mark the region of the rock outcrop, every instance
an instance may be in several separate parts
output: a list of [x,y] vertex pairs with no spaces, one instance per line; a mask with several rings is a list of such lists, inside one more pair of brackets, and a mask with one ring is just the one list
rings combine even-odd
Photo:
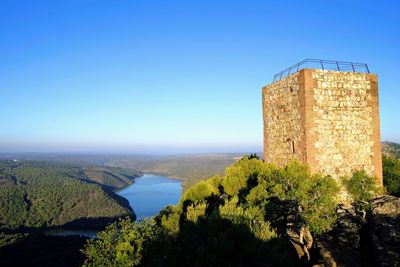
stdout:
[[362,229],[361,216],[356,213],[354,207],[350,205],[340,205],[337,211],[339,217],[336,226],[329,232],[319,237],[315,242],[314,247],[318,251],[319,260],[315,266],[386,266],[394,267],[400,266],[400,198],[392,196],[382,196],[371,201],[371,211],[367,217],[367,221],[363,225]]
[[314,239],[306,226],[299,219],[298,213],[300,208],[293,202],[279,203],[281,211],[274,221],[277,222],[278,229],[281,233],[285,233],[293,246],[299,258],[302,262],[315,267],[323,267],[349,266],[353,267],[362,266],[388,266],[392,267],[400,266],[400,198],[392,196],[382,196],[371,201],[371,210],[365,220],[362,215],[356,212],[355,208],[351,205],[345,204],[339,205],[337,211],[338,219],[336,224],[332,230]]
[[288,224],[286,230],[286,234],[287,234],[292,245],[293,245],[300,260],[304,262],[309,262],[311,258],[309,250],[310,250],[313,244],[313,238],[308,228],[302,223],[298,223],[296,224]]
[[362,266],[360,246],[360,221],[353,206],[349,205],[340,205],[337,210],[338,215],[339,217],[336,225],[332,230],[318,238],[315,243],[315,247],[319,255],[319,259],[316,266]]
[[276,224],[274,225],[280,234],[286,235],[288,239],[293,246],[296,253],[298,257],[303,263],[308,263],[311,259],[311,255],[310,251],[312,247],[313,243],[313,238],[307,226],[300,220],[299,215],[301,211],[301,207],[297,203],[293,201],[282,201],[276,199],[272,200],[275,205],[275,213],[273,213],[275,217],[269,219]]
[[369,217],[370,231],[370,245],[372,248],[375,266],[400,266],[400,198],[392,196],[384,196],[373,200],[371,208],[371,213]]

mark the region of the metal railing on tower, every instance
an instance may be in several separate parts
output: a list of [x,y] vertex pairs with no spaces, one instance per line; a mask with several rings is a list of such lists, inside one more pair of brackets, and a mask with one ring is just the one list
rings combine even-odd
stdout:
[[309,68],[313,69],[332,70],[344,72],[356,72],[369,73],[369,69],[367,64],[363,63],[348,62],[340,61],[329,60],[315,59],[306,59],[274,75],[273,82],[278,81],[300,70]]

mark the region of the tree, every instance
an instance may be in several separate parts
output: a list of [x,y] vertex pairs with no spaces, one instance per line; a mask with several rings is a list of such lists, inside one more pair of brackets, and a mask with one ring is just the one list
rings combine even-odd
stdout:
[[89,239],[85,247],[82,251],[86,257],[84,264],[84,266],[136,266],[140,264],[142,257],[144,241],[152,238],[152,225],[150,221],[143,221],[139,223],[134,223],[128,218],[114,223],[110,225],[103,231],[98,234],[98,239]]
[[367,173],[364,170],[360,171],[356,171],[350,178],[344,177],[343,180],[346,189],[353,198],[353,203],[359,212],[363,213],[363,218],[365,218],[366,212],[370,206],[370,201],[375,195],[377,189],[376,186],[375,181],[373,177],[366,174]]
[[300,204],[304,210],[299,214],[305,223],[310,229],[310,231],[316,234],[320,234],[330,229],[337,219],[336,210],[337,204],[335,198],[335,196],[339,190],[339,187],[334,179],[328,176],[313,175],[304,188],[305,192],[300,199]]

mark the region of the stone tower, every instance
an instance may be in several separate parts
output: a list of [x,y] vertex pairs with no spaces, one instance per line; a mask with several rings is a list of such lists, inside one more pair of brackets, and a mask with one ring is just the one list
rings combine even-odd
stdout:
[[313,172],[320,172],[330,175],[335,178],[350,174],[357,170],[364,170],[369,174],[375,177],[377,185],[382,185],[382,168],[380,138],[380,131],[377,75],[369,73],[368,65],[357,63],[307,59],[275,75],[273,83],[262,88],[264,131],[264,160],[281,166],[292,160],[297,159],[308,164]]

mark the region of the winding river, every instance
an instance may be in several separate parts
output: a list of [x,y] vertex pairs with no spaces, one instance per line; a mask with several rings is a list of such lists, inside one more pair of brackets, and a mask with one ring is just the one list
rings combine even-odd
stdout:
[[182,188],[181,181],[157,175],[149,174],[144,174],[142,177],[136,178],[133,184],[117,192],[116,193],[128,200],[137,217],[138,220],[156,215],[163,208],[168,205],[173,205],[177,204],[181,196]]
[[[127,199],[130,205],[134,211],[137,217],[136,220],[140,220],[146,217],[156,216],[161,209],[168,205],[173,205],[177,204],[181,196],[182,190],[182,181],[157,175],[149,174],[144,174],[143,176],[136,178],[134,183],[115,193]],[[96,238],[97,231],[85,230],[58,230],[56,231],[51,231],[47,234],[58,236],[68,236],[75,235],[84,236],[92,238]]]

